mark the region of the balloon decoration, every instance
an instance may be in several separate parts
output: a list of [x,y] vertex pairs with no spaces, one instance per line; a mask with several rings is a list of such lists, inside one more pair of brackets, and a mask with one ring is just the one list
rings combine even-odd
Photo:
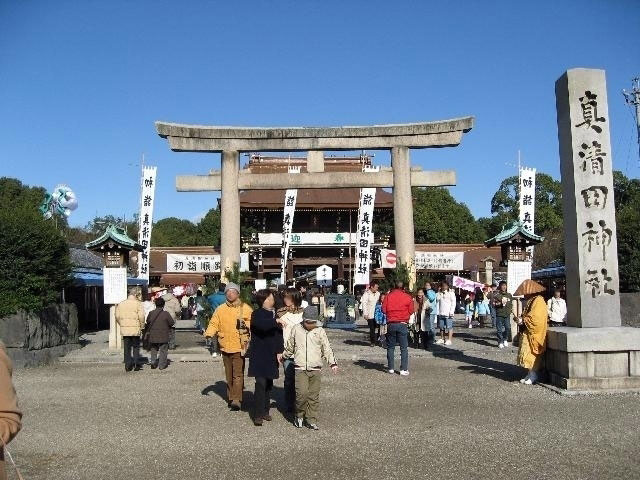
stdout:
[[68,185],[60,184],[56,186],[51,194],[47,193],[43,202],[39,209],[47,220],[55,215],[65,216],[67,217],[78,207],[78,202],[75,194]]

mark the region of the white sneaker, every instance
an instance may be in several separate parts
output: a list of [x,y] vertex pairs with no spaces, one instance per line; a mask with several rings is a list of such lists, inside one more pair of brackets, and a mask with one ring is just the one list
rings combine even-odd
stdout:
[[388,373],[392,374],[395,374],[395,370],[391,369],[390,370],[389,368]]
[[409,375],[409,371],[407,370],[401,370],[400,373],[401,376],[407,376]]
[[212,351],[211,356],[215,358],[216,356],[217,358],[218,354],[217,352],[213,352]]
[[473,327],[473,325],[469,324],[468,327],[470,329],[474,328]]
[[528,378],[522,382],[526,385],[532,385],[533,383],[533,381],[529,378]]
[[304,419],[302,418],[296,417],[294,423],[295,427],[300,428],[302,428],[304,424]]
[[451,340],[447,340],[445,343],[445,345],[449,346],[452,345],[452,341]]
[[441,339],[438,339],[434,342],[437,344],[443,344],[446,342],[440,338]]
[[504,341],[504,346],[505,348],[510,346],[510,343],[508,341]]
[[498,344],[498,348],[503,349],[505,347],[504,342],[502,342]]
[[518,381],[522,384],[524,384],[528,379],[528,377],[525,377],[521,379]]

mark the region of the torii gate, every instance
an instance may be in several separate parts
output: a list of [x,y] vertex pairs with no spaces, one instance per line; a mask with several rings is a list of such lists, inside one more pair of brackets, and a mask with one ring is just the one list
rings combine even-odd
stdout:
[[[410,165],[409,148],[420,148],[458,146],[463,134],[471,130],[474,120],[473,116],[455,119],[422,123],[336,127],[291,127],[279,128],[202,126],[155,122],[157,133],[163,138],[167,138],[172,151],[221,153],[221,172],[212,171],[207,175],[176,176],[176,191],[221,191],[221,274],[235,262],[240,262],[240,212],[239,191],[255,189],[362,188],[370,187],[393,188],[395,243],[398,261],[409,265],[411,284],[415,281],[415,253],[413,211],[411,187],[440,186],[451,186],[456,184],[455,171],[423,171]],[[307,173],[287,174],[251,174],[240,171],[239,158],[240,152],[257,152],[262,151],[308,151]],[[391,150],[392,167],[376,172],[351,172],[347,175],[342,172],[324,172],[324,150],[359,150],[384,149]]]

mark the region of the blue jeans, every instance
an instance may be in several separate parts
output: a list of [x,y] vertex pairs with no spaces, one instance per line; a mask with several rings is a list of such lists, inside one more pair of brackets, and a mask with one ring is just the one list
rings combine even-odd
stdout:
[[288,412],[294,411],[295,405],[296,394],[295,389],[295,366],[293,360],[289,359],[285,359],[283,363],[284,373],[284,387],[285,407]]
[[399,344],[401,353],[401,370],[408,370],[408,328],[406,323],[389,323],[387,329],[387,358],[389,371],[394,369],[394,360],[396,344]]
[[498,341],[500,344],[504,341],[510,341],[511,334],[511,330],[510,317],[506,317],[496,316],[496,329]]
[[434,312],[429,315],[428,323],[429,321],[428,328],[426,334],[427,336],[426,343],[425,347],[428,347],[434,342],[436,334],[435,329],[435,323],[437,320],[437,316]]
[[495,308],[491,306],[490,309],[491,323],[491,327],[494,328],[496,327],[496,312]]

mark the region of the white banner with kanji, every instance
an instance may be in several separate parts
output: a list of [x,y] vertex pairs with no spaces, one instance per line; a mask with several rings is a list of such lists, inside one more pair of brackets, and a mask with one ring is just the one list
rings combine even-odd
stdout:
[[[444,271],[457,271],[464,270],[464,252],[415,252],[415,264],[417,270]],[[389,249],[381,249],[381,266],[384,268],[396,268],[396,254],[395,250]]]
[[[520,193],[519,198],[519,219],[525,229],[531,233],[534,233],[535,201],[535,185],[536,169],[534,168],[521,167],[519,176],[520,180],[520,185],[519,189]],[[533,253],[533,247],[528,247],[528,250],[531,256]]]
[[139,219],[138,243],[145,249],[138,254],[138,277],[149,280],[149,267],[150,245],[152,225],[155,190],[157,167],[153,166],[143,166],[142,170],[141,189],[141,197]]
[[[357,230],[356,235],[356,245],[355,268],[353,285],[368,285],[370,280],[371,251],[371,247],[373,243],[373,232],[372,228],[373,216],[376,193],[376,188],[361,188],[360,193]],[[375,167],[365,168],[364,172],[377,172],[379,169]]]
[[[285,195],[283,219],[283,237],[281,251],[281,283],[286,283],[286,268],[288,257],[290,241],[290,237],[292,229],[296,203],[297,195],[297,189],[287,189]],[[300,167],[294,167],[290,166],[288,170],[289,175],[290,174],[300,173]]]
[[[220,273],[220,255],[216,254],[212,255],[196,255],[174,254],[166,254],[166,272],[171,273]],[[240,254],[240,271],[245,272],[249,270],[249,255],[247,251]]]

